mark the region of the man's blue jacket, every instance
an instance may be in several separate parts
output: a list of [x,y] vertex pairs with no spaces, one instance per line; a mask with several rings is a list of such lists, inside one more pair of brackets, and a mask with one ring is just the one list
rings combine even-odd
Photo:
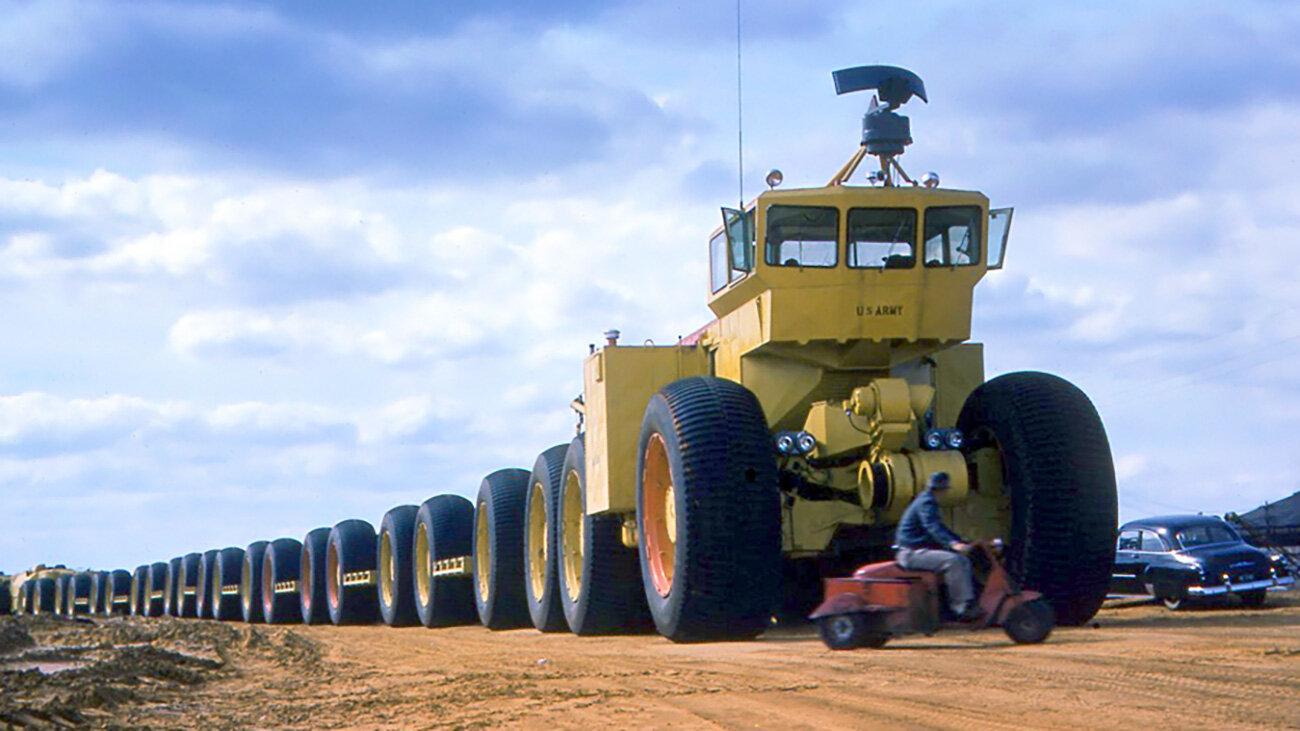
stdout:
[[954,543],[962,542],[962,538],[950,530],[943,524],[937,499],[931,489],[926,489],[912,501],[905,511],[897,527],[895,544],[900,548],[916,549],[920,548],[950,550]]

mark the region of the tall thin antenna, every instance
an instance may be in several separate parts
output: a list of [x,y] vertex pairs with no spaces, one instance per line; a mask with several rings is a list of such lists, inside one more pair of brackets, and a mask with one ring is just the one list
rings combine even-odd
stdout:
[[738,163],[739,210],[743,217],[745,208],[744,190],[743,141],[743,121],[741,43],[741,0],[736,0],[736,43],[737,109]]

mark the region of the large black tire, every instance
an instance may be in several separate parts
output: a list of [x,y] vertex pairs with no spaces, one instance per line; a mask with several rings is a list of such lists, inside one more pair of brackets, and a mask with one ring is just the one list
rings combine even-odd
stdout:
[[30,601],[33,614],[55,614],[56,602],[56,591],[57,587],[55,579],[48,577],[41,577],[27,583],[32,584]]
[[198,576],[196,587],[196,617],[204,619],[212,619],[212,584],[215,573],[215,562],[218,551],[213,549],[201,554],[199,563]]
[[91,601],[92,579],[91,574],[83,572],[68,577],[66,615],[71,616],[91,614]]
[[529,479],[524,508],[524,581],[528,611],[534,627],[543,632],[567,631],[560,593],[558,573],[558,548],[556,527],[564,459],[569,444],[561,444],[548,449],[538,456]]
[[16,613],[20,615],[29,615],[32,613],[31,596],[32,582],[29,580],[23,582],[20,586],[17,593],[17,602]]
[[396,627],[414,625],[418,620],[415,603],[413,583],[412,554],[415,522],[419,507],[414,505],[405,505],[391,508],[382,519],[377,541],[379,580],[378,590],[380,614],[385,625]]
[[93,571],[88,574],[90,579],[89,602],[89,614],[101,616],[108,614],[105,610],[109,575],[107,571]]
[[302,543],[294,538],[281,538],[270,542],[265,551],[261,573],[261,591],[263,618],[269,624],[301,622],[300,589],[299,579],[301,568]]
[[330,622],[327,601],[327,583],[325,574],[330,532],[331,528],[321,527],[311,531],[303,538],[299,576],[299,610],[304,624],[324,624]]
[[269,542],[262,540],[253,542],[245,550],[244,559],[241,566],[240,587],[240,611],[245,623],[260,623],[264,621],[263,597],[263,570],[265,555]]
[[148,594],[145,599],[145,616],[152,617],[159,617],[164,615],[166,604],[167,577],[170,570],[170,563],[157,562],[149,565],[148,576]]
[[617,515],[586,515],[585,452],[583,437],[579,435],[570,444],[563,463],[559,507],[559,519],[556,524],[558,580],[565,619],[571,631],[580,636],[644,631],[652,625],[637,570],[637,553],[624,545],[621,538],[622,524]]
[[412,571],[416,609],[421,623],[426,627],[437,627],[468,624],[478,621],[472,576],[434,576],[435,564],[439,561],[461,558],[470,559],[473,551],[474,507],[470,501],[458,495],[438,495],[424,502],[417,512],[412,545]]
[[132,582],[131,572],[121,569],[116,569],[109,573],[106,585],[106,608],[104,612],[107,615],[125,615],[130,614]]
[[198,584],[200,571],[201,553],[190,553],[181,557],[177,580],[174,616],[182,618],[197,618]]
[[1041,591],[1051,604],[1059,624],[1076,627],[1093,617],[1106,595],[1114,561],[1114,538],[1117,522],[1117,499],[1112,456],[1103,424],[1088,397],[1070,383],[1047,373],[1024,372],[1004,375],[982,384],[968,397],[958,420],[958,427],[966,436],[965,451],[995,447],[1001,456],[1003,484],[1011,499],[1011,522],[1006,558],[1007,569],[1028,588]]
[[245,550],[237,547],[227,547],[218,552],[213,563],[213,570],[210,600],[212,618],[219,621],[236,621],[242,619],[240,608],[240,584]]
[[473,549],[473,569],[476,607],[480,620],[484,626],[494,630],[513,629],[530,625],[524,589],[523,548],[524,502],[528,486],[529,473],[525,470],[509,468],[493,472],[481,481],[475,506],[475,533]]
[[175,617],[179,616],[181,585],[180,577],[183,561],[182,557],[175,557],[168,562],[164,588],[165,594],[163,602],[163,615]]
[[767,628],[780,602],[782,557],[780,503],[775,452],[762,407],[750,390],[733,381],[710,377],[689,377],[664,386],[647,404],[640,435],[637,474],[637,510],[641,577],[651,614],[660,633],[674,641],[751,639]]
[[1010,611],[1003,622],[1004,632],[1017,644],[1033,644],[1042,642],[1049,636],[1055,623],[1054,610],[1049,602],[1039,599],[1018,606]]
[[330,533],[326,558],[326,580],[330,621],[336,625],[374,623],[378,617],[376,554],[377,536],[372,525],[364,520],[350,519],[336,524]]
[[132,575],[132,582],[130,592],[130,615],[135,616],[147,616],[149,587],[149,565],[137,566]]

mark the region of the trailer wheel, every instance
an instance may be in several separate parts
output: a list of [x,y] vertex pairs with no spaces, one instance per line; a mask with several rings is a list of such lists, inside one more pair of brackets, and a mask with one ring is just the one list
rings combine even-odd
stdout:
[[146,616],[147,612],[148,580],[148,565],[137,566],[132,575],[132,581],[130,593],[130,615],[135,616]]
[[245,549],[244,558],[241,564],[240,585],[240,608],[242,617],[246,623],[260,623],[264,621],[263,598],[263,578],[262,573],[268,541],[263,540],[254,542]]
[[198,616],[197,611],[199,567],[201,560],[201,555],[197,553],[190,553],[181,557],[176,592],[175,616],[182,618],[194,618]]
[[182,563],[182,557],[175,557],[167,563],[167,569],[165,577],[162,615],[171,616],[179,616],[180,574]]
[[[467,571],[473,553],[474,507],[470,501],[458,495],[438,495],[424,502],[417,512],[412,544],[412,569],[416,608],[421,624],[430,628],[474,623],[478,618],[471,570]],[[461,566],[439,569],[439,562],[455,562],[459,558]]]
[[89,614],[91,609],[90,603],[92,584],[92,576],[88,573],[78,573],[68,577],[65,614],[70,617],[82,614]]
[[330,621],[328,609],[326,569],[326,559],[331,528],[321,527],[308,532],[302,541],[301,560],[299,575],[299,607],[303,623],[309,625],[326,623]]
[[0,577],[0,615],[6,615],[15,613],[12,600],[13,598],[11,591],[12,584],[10,579],[6,577]]
[[878,648],[883,647],[889,639],[889,635],[875,631],[870,617],[859,611],[821,617],[817,621],[820,636],[828,648],[834,650],[850,650],[863,647]]
[[272,624],[301,621],[299,578],[302,561],[302,545],[298,540],[290,538],[279,538],[269,543],[264,554],[261,575],[262,610],[265,623]]
[[195,605],[197,618],[212,618],[211,600],[212,590],[212,582],[215,571],[215,560],[218,552],[214,549],[203,552],[200,557],[196,587],[196,598]]
[[674,642],[752,638],[765,629],[780,601],[781,573],[780,508],[775,455],[765,417],[756,398],[747,388],[723,378],[693,377],[670,383],[649,400],[641,429],[637,474],[637,508],[641,573],[649,606],[659,632]]
[[528,472],[521,469],[503,469],[489,475],[481,482],[476,502],[473,565],[476,607],[482,624],[492,630],[510,629],[527,626],[529,621],[524,591],[523,560],[524,500],[528,486]]
[[157,562],[149,565],[148,578],[148,595],[145,603],[147,617],[160,617],[165,614],[167,589],[167,578],[170,568],[170,562]]
[[1017,644],[1034,644],[1044,641],[1051,632],[1055,623],[1055,615],[1051,604],[1040,598],[1017,606],[1008,613],[1003,623],[1004,632]]
[[525,505],[524,540],[524,566],[526,595],[529,614],[535,628],[546,633],[567,630],[560,594],[558,575],[556,529],[563,463],[569,444],[561,444],[548,449],[538,456],[530,476]]
[[651,623],[637,571],[636,552],[623,546],[621,538],[622,523],[617,515],[586,515],[585,452],[583,437],[579,435],[570,444],[563,462],[557,538],[560,594],[566,622],[573,634],[586,635],[644,631]]
[[417,619],[412,583],[413,575],[411,553],[413,540],[415,519],[419,507],[413,505],[403,505],[391,509],[383,517],[377,543],[379,579],[379,609],[384,623],[389,626],[409,626],[415,624]]
[[376,565],[376,534],[372,525],[367,521],[352,519],[337,523],[330,533],[326,558],[326,580],[330,621],[336,625],[374,623],[378,617],[378,607]]
[[968,457],[983,449],[995,449],[1002,465],[1002,484],[1012,503],[1006,566],[1025,586],[1043,592],[1062,625],[1077,626],[1094,616],[1106,596],[1114,559],[1114,533],[1117,520],[1117,502],[1113,462],[1104,427],[1093,405],[1081,391],[1067,381],[1045,373],[1023,372],[1003,375],[981,385],[966,399],[957,426],[965,434]]
[[89,585],[87,608],[88,613],[94,615],[105,615],[104,607],[106,596],[107,582],[109,574],[104,571],[94,571],[88,573]]
[[243,618],[240,608],[240,583],[245,551],[237,547],[226,547],[217,553],[214,563],[211,591],[212,618],[219,621],[232,621]]
[[56,607],[56,593],[57,587],[55,579],[47,577],[41,577],[33,581],[31,602],[33,614],[42,614],[55,613]]
[[124,569],[114,569],[109,575],[107,586],[107,593],[105,615],[126,615],[130,613],[132,586],[132,574]]
[[68,582],[68,575],[61,575],[54,578],[54,606],[53,613],[62,617],[67,614],[68,596],[67,586]]

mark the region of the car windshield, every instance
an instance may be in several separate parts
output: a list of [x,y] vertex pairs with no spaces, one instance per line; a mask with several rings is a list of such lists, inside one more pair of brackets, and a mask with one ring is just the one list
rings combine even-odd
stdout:
[[1178,531],[1177,538],[1180,545],[1185,549],[1193,548],[1206,545],[1239,542],[1239,538],[1228,526],[1220,524],[1207,524],[1184,528]]

